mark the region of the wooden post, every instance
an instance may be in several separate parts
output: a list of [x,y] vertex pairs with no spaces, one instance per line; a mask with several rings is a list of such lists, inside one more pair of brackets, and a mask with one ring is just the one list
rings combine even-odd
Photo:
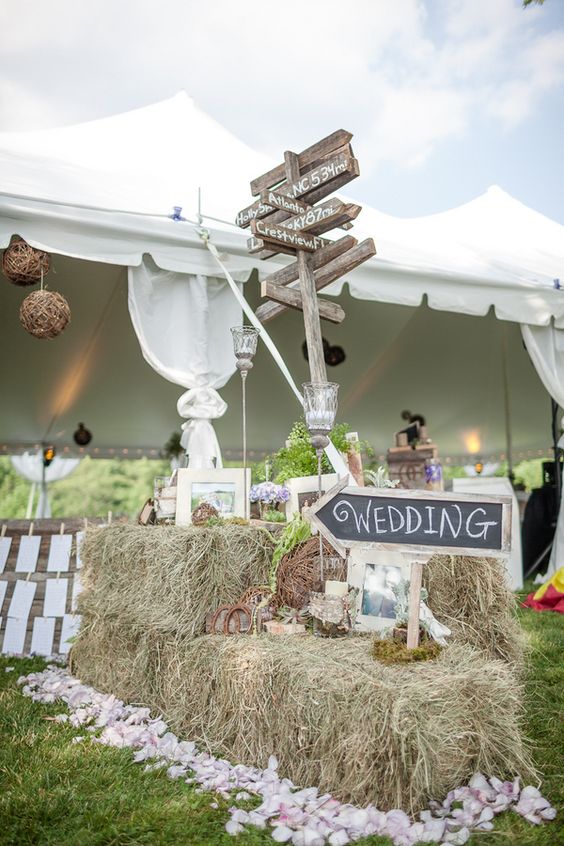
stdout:
[[423,567],[427,559],[418,559],[411,562],[410,584],[408,618],[407,641],[407,649],[415,649],[419,643],[420,596],[422,584]]
[[[303,311],[311,381],[316,382],[326,382],[327,378],[323,347],[316,286],[313,269],[312,259],[304,250],[297,250],[297,260]],[[289,183],[300,178],[300,172],[298,155],[287,150],[284,154],[286,177]]]

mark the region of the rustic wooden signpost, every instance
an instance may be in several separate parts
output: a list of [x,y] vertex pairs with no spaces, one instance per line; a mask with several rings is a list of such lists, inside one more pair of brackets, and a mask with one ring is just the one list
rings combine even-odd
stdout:
[[344,556],[354,547],[401,551],[410,555],[411,567],[407,647],[412,649],[419,643],[419,606],[423,567],[434,552],[473,556],[499,557],[509,555],[511,548],[511,498],[507,496],[486,496],[469,494],[360,487],[350,487],[346,479],[341,481],[325,494],[309,511],[312,522],[323,536]]
[[361,243],[348,234],[335,241],[320,236],[336,228],[349,230],[361,210],[360,205],[345,202],[329,195],[359,175],[359,167],[350,145],[352,134],[344,130],[338,130],[297,154],[289,151],[284,153],[284,162],[251,182],[251,193],[259,199],[237,213],[236,224],[243,228],[250,228],[252,235],[248,242],[248,251],[266,259],[281,253],[295,256],[296,261],[273,273],[262,282],[261,293],[268,301],[257,309],[257,316],[264,324],[289,308],[303,311],[311,381],[324,383],[327,379],[323,350],[320,318],[340,324],[346,315],[338,303],[318,298],[317,292],[376,254],[374,242],[370,237]]

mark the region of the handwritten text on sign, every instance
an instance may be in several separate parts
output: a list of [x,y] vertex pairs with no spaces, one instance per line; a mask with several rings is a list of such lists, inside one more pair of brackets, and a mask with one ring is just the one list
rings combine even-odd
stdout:
[[337,492],[329,492],[312,510],[315,523],[343,547],[359,545],[406,546],[441,550],[457,548],[501,553],[507,551],[508,545],[507,527],[510,514],[510,501],[506,498],[485,497],[455,494],[404,491],[388,492],[358,488],[344,488]]

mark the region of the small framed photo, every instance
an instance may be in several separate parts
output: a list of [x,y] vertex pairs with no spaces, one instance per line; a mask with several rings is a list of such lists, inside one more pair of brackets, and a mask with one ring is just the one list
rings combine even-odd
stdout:
[[394,626],[396,617],[395,609],[396,599],[393,589],[402,579],[409,578],[409,568],[402,553],[364,549],[360,547],[351,551],[348,564],[348,583],[358,589],[355,629],[359,631],[377,631]]
[[187,469],[178,469],[176,516],[176,525],[181,526],[191,525],[192,519],[192,511],[202,503],[208,503],[216,508],[221,518],[245,517],[245,504],[249,495],[251,472],[248,467],[245,474],[244,468],[218,469]]
[[[289,522],[295,513],[301,513],[303,508],[312,506],[318,499],[318,475],[310,475],[312,476],[298,477],[289,479],[284,483],[290,492],[290,497],[286,504],[286,517]],[[325,493],[339,481],[339,475],[335,473],[333,474],[323,474],[321,477],[321,483],[322,493]]]

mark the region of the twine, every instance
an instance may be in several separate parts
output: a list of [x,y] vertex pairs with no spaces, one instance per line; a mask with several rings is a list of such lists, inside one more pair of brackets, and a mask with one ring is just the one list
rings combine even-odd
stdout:
[[4,275],[14,284],[21,286],[28,286],[33,285],[49,271],[50,263],[50,257],[48,253],[32,247],[23,240],[19,239],[10,244],[4,252],[2,263]]
[[71,313],[69,305],[64,296],[59,293],[43,289],[30,293],[23,301],[20,308],[20,321],[25,330],[36,338],[43,339],[53,339],[63,331],[71,319]]

